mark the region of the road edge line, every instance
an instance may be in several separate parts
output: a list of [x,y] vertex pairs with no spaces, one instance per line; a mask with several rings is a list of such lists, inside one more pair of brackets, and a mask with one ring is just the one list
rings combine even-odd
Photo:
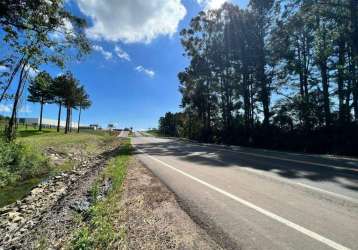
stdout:
[[323,236],[284,218],[269,211],[257,206],[252,203],[238,197],[202,180],[172,166],[152,156],[147,154],[143,151],[137,148],[137,150],[149,158],[160,163],[165,166],[193,180],[203,185],[236,201],[258,212],[291,228],[311,238],[321,242],[330,247],[337,250],[350,250],[350,249]]

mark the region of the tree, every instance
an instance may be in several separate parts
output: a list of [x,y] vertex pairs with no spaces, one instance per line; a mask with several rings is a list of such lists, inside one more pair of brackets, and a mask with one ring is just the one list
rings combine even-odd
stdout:
[[[326,1],[316,0],[251,0],[247,9],[241,9],[235,5],[226,3],[219,9],[200,12],[181,33],[181,41],[190,64],[178,76],[180,83],[179,91],[182,95],[182,106],[183,110],[180,121],[176,121],[173,114],[166,115],[159,120],[164,134],[179,124],[183,136],[198,140],[270,147],[297,148],[305,150],[321,142],[320,150],[342,144],[342,137],[352,142],[358,128],[350,122],[358,117],[358,82],[357,78],[358,66],[358,36],[358,2],[354,0]],[[342,145],[346,152],[350,152],[349,148]],[[327,130],[332,136],[326,137]]]
[[63,104],[66,108],[66,115],[65,134],[66,134],[71,131],[72,110],[73,108],[77,108],[79,95],[78,96],[80,86],[79,85],[79,81],[75,78],[71,72],[65,72],[67,73],[58,79],[61,81],[62,85],[63,93],[62,91]]
[[183,120],[182,113],[175,113],[167,112],[164,117],[161,117],[159,121],[159,131],[162,135],[176,137],[180,136],[181,133],[180,132],[182,128],[182,122]]
[[42,129],[42,128],[43,106],[47,103],[49,103],[53,101],[53,97],[51,92],[50,89],[51,84],[52,86],[52,81],[53,81],[51,77],[47,72],[43,71],[42,71],[32,80],[28,88],[29,93],[28,100],[29,101],[35,103],[40,103],[41,106],[40,110],[39,127],[39,131],[43,130]]
[[53,81],[51,86],[50,87],[50,91],[53,97],[53,101],[58,104],[59,108],[58,112],[57,131],[58,132],[60,131],[61,121],[61,117],[62,107],[64,103],[65,97],[65,91],[64,86],[65,86],[64,82],[66,81],[67,77],[66,73],[65,75],[61,75],[56,77]]
[[[7,131],[7,139],[12,140],[15,133],[15,122],[18,103],[25,85],[29,79],[30,71],[36,70],[43,64],[53,63],[58,66],[63,67],[66,61],[75,56],[78,58],[90,51],[90,45],[84,34],[85,21],[74,16],[65,9],[63,0],[36,0],[36,8],[26,10],[19,23],[11,23],[11,16],[17,13],[4,14],[0,17],[2,21],[1,24],[5,33],[3,40],[7,45],[6,47],[10,53],[8,60],[11,64],[7,80],[2,92],[1,99],[5,96],[15,78],[19,81],[15,90],[12,115],[9,121],[9,125]],[[69,49],[74,49],[70,53],[66,53]],[[25,1],[16,1],[15,4],[20,3]],[[22,26],[19,29],[18,25]]]
[[259,100],[262,102],[264,118],[263,123],[266,128],[269,124],[270,116],[270,103],[271,93],[269,81],[266,71],[267,57],[267,48],[266,39],[271,28],[272,10],[274,4],[274,0],[250,0],[249,6],[250,6],[254,17],[255,23],[255,31],[256,41],[253,43],[256,44],[256,54],[255,58],[256,70],[256,79],[259,84]]
[[86,92],[83,86],[81,86],[77,91],[77,104],[79,109],[78,124],[78,128],[77,132],[79,133],[80,132],[80,128],[81,114],[82,110],[87,109],[91,106],[92,103],[91,102],[89,98],[89,96]]

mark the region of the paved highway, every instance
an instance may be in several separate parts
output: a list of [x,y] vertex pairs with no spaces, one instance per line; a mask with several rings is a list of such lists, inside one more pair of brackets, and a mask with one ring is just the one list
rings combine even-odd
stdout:
[[198,144],[181,140],[150,137],[137,133],[132,139],[133,144],[137,150],[137,157],[176,194],[180,203],[196,222],[204,228],[219,244],[228,249],[270,249],[274,250],[285,249],[358,249],[358,161],[353,159],[305,155],[245,148]]

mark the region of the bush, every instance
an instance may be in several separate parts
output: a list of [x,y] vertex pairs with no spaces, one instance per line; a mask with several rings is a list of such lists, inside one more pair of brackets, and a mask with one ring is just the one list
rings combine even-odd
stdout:
[[0,187],[13,184],[20,180],[25,180],[29,178],[34,177],[40,176],[48,172],[50,168],[48,160],[42,155],[34,150],[30,146],[26,146],[18,143],[7,143],[0,140]]

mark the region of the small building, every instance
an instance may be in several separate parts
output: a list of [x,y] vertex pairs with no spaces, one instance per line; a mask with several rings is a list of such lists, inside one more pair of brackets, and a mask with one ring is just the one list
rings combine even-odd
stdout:
[[94,130],[95,130],[99,129],[99,125],[97,124],[90,124],[89,127]]
[[[39,118],[19,118],[18,121],[19,124],[21,124],[29,126],[39,126],[40,120]],[[42,121],[42,126],[45,128],[53,128],[57,127],[58,123],[58,120],[43,118]],[[72,122],[70,125],[72,129],[77,129],[78,126],[76,122]],[[60,123],[60,127],[63,128],[65,127],[66,122],[61,120]]]

